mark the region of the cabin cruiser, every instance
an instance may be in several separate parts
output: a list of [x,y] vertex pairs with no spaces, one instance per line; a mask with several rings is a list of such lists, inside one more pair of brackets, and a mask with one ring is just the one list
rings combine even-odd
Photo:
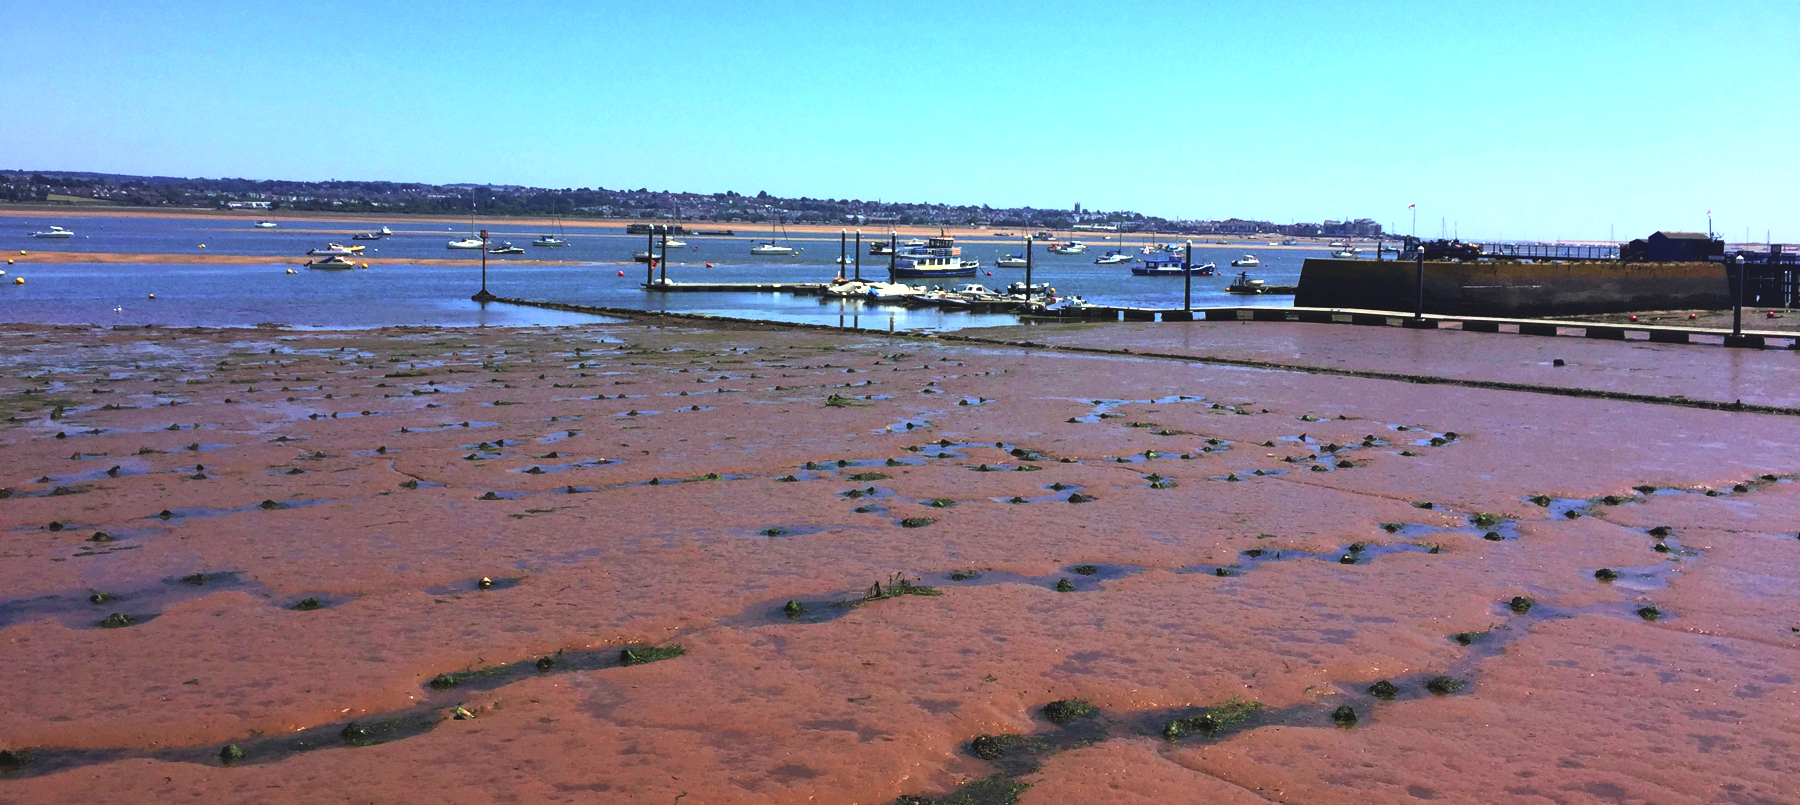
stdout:
[[384,226],[378,230],[354,234],[353,240],[379,240],[392,235],[392,231],[388,227]]
[[1119,250],[1109,250],[1106,254],[1095,260],[1095,265],[1115,265],[1130,262],[1136,259],[1132,254]]
[[546,234],[540,236],[531,242],[531,245],[539,247],[565,247],[569,245],[567,241],[559,237]]
[[334,255],[322,260],[310,261],[305,264],[308,269],[329,270],[348,270],[356,268],[357,264],[340,255]]
[[448,241],[447,248],[454,250],[478,250],[483,248],[483,241],[475,237],[470,237]]
[[361,246],[346,246],[333,242],[322,248],[315,248],[308,251],[307,256],[317,256],[334,255],[343,256],[354,255],[364,251],[365,247]]
[[1216,264],[1209,262],[1200,266],[1186,266],[1181,258],[1173,255],[1156,255],[1143,259],[1143,265],[1130,267],[1133,276],[1152,276],[1169,275],[1178,276],[1191,273],[1202,276],[1213,276],[1216,272]]
[[1331,257],[1338,259],[1357,259],[1359,250],[1353,247],[1347,247],[1332,252]]
[[277,222],[270,220],[263,220],[255,223],[253,228],[266,229],[272,229],[278,226]]
[[73,232],[60,226],[52,225],[49,230],[43,231],[38,231],[31,234],[35,238],[66,239],[72,237]]
[[1086,245],[1079,241],[1071,241],[1048,246],[1047,250],[1052,253],[1066,255],[1076,255],[1085,253],[1087,249]]
[[869,254],[872,256],[883,256],[895,254],[895,249],[893,245],[887,242],[878,242],[870,242]]
[[890,272],[892,278],[927,279],[976,276],[977,267],[958,258],[927,253],[923,248],[915,248],[906,254],[896,257]]
[[1014,296],[1023,295],[1054,295],[1054,288],[1047,283],[1039,283],[1028,285],[1020,280],[1007,285],[1006,294]]
[[489,250],[489,254],[502,255],[517,255],[525,253],[525,249],[514,245],[509,241],[505,241],[499,246]]
[[1260,261],[1254,254],[1245,254],[1240,258],[1232,261],[1230,266],[1237,267],[1256,267],[1260,266]]
[[1024,268],[1028,266],[1029,262],[1024,256],[1009,254],[1006,256],[996,259],[994,265],[999,268]]

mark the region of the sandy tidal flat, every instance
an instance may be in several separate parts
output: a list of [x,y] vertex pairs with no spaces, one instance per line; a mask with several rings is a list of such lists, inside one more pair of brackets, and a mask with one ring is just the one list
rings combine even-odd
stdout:
[[[338,333],[8,326],[1,363],[0,685],[12,706],[0,727],[0,801],[908,803],[1237,802],[1779,803],[1795,801],[1800,577],[1800,422],[1792,416],[1484,387],[1459,381],[1537,371],[1543,339],[1362,329],[1330,362],[1390,372],[1402,357],[1453,382],[1437,385],[1165,359],[828,332],[617,324],[544,330],[398,329]],[[1717,349],[1590,344],[1557,384],[1667,395],[1729,393]],[[1344,329],[1194,323],[1169,350],[1315,356]],[[1128,330],[1069,328],[1042,340],[1116,348]],[[1607,349],[1654,367],[1654,377],[1609,370]]]

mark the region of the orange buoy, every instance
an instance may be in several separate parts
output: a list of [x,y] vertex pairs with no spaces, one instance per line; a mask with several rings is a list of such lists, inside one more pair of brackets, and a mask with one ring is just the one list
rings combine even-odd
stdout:
[[1689,318],[1690,320],[1694,320],[1697,319],[1697,313],[1690,313]]
[[625,276],[625,272],[623,270],[619,270],[617,275],[621,277]]
[[713,268],[714,266],[715,265],[709,262],[705,264],[706,269],[707,268]]

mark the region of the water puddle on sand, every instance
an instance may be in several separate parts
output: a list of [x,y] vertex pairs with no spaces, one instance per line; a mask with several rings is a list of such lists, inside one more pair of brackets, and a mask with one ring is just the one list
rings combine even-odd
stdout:
[[[234,571],[211,571],[161,579],[155,582],[113,586],[103,590],[70,591],[31,598],[0,602],[0,628],[24,622],[49,618],[70,629],[130,628],[151,621],[172,606],[226,590],[242,591],[267,599],[272,596],[264,586]],[[107,620],[116,614],[126,620]]]

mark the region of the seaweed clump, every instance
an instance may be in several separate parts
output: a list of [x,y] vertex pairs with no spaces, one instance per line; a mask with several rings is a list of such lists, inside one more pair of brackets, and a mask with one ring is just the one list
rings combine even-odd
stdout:
[[1369,687],[1367,692],[1376,697],[1385,700],[1393,700],[1400,692],[1398,687],[1388,680],[1381,680]]
[[1013,735],[981,735],[972,740],[969,747],[971,754],[978,758],[985,760],[995,760],[1003,756],[1006,751],[1018,744],[1018,737]]
[[627,667],[676,658],[685,655],[685,649],[678,645],[673,645],[664,647],[635,647],[623,649],[620,655],[620,664]]
[[1257,702],[1234,699],[1217,706],[1203,710],[1200,714],[1170,721],[1161,729],[1164,739],[1175,741],[1190,733],[1198,733],[1210,738],[1232,725],[1248,720],[1262,709],[1262,705]]
[[1045,718],[1054,724],[1061,726],[1077,718],[1097,712],[1097,708],[1085,700],[1079,699],[1065,699],[1051,702],[1045,705],[1042,709]]
[[1028,788],[1029,784],[1016,781],[1002,774],[995,774],[972,782],[941,798],[936,799],[914,795],[904,795],[893,801],[892,805],[1014,805]]

